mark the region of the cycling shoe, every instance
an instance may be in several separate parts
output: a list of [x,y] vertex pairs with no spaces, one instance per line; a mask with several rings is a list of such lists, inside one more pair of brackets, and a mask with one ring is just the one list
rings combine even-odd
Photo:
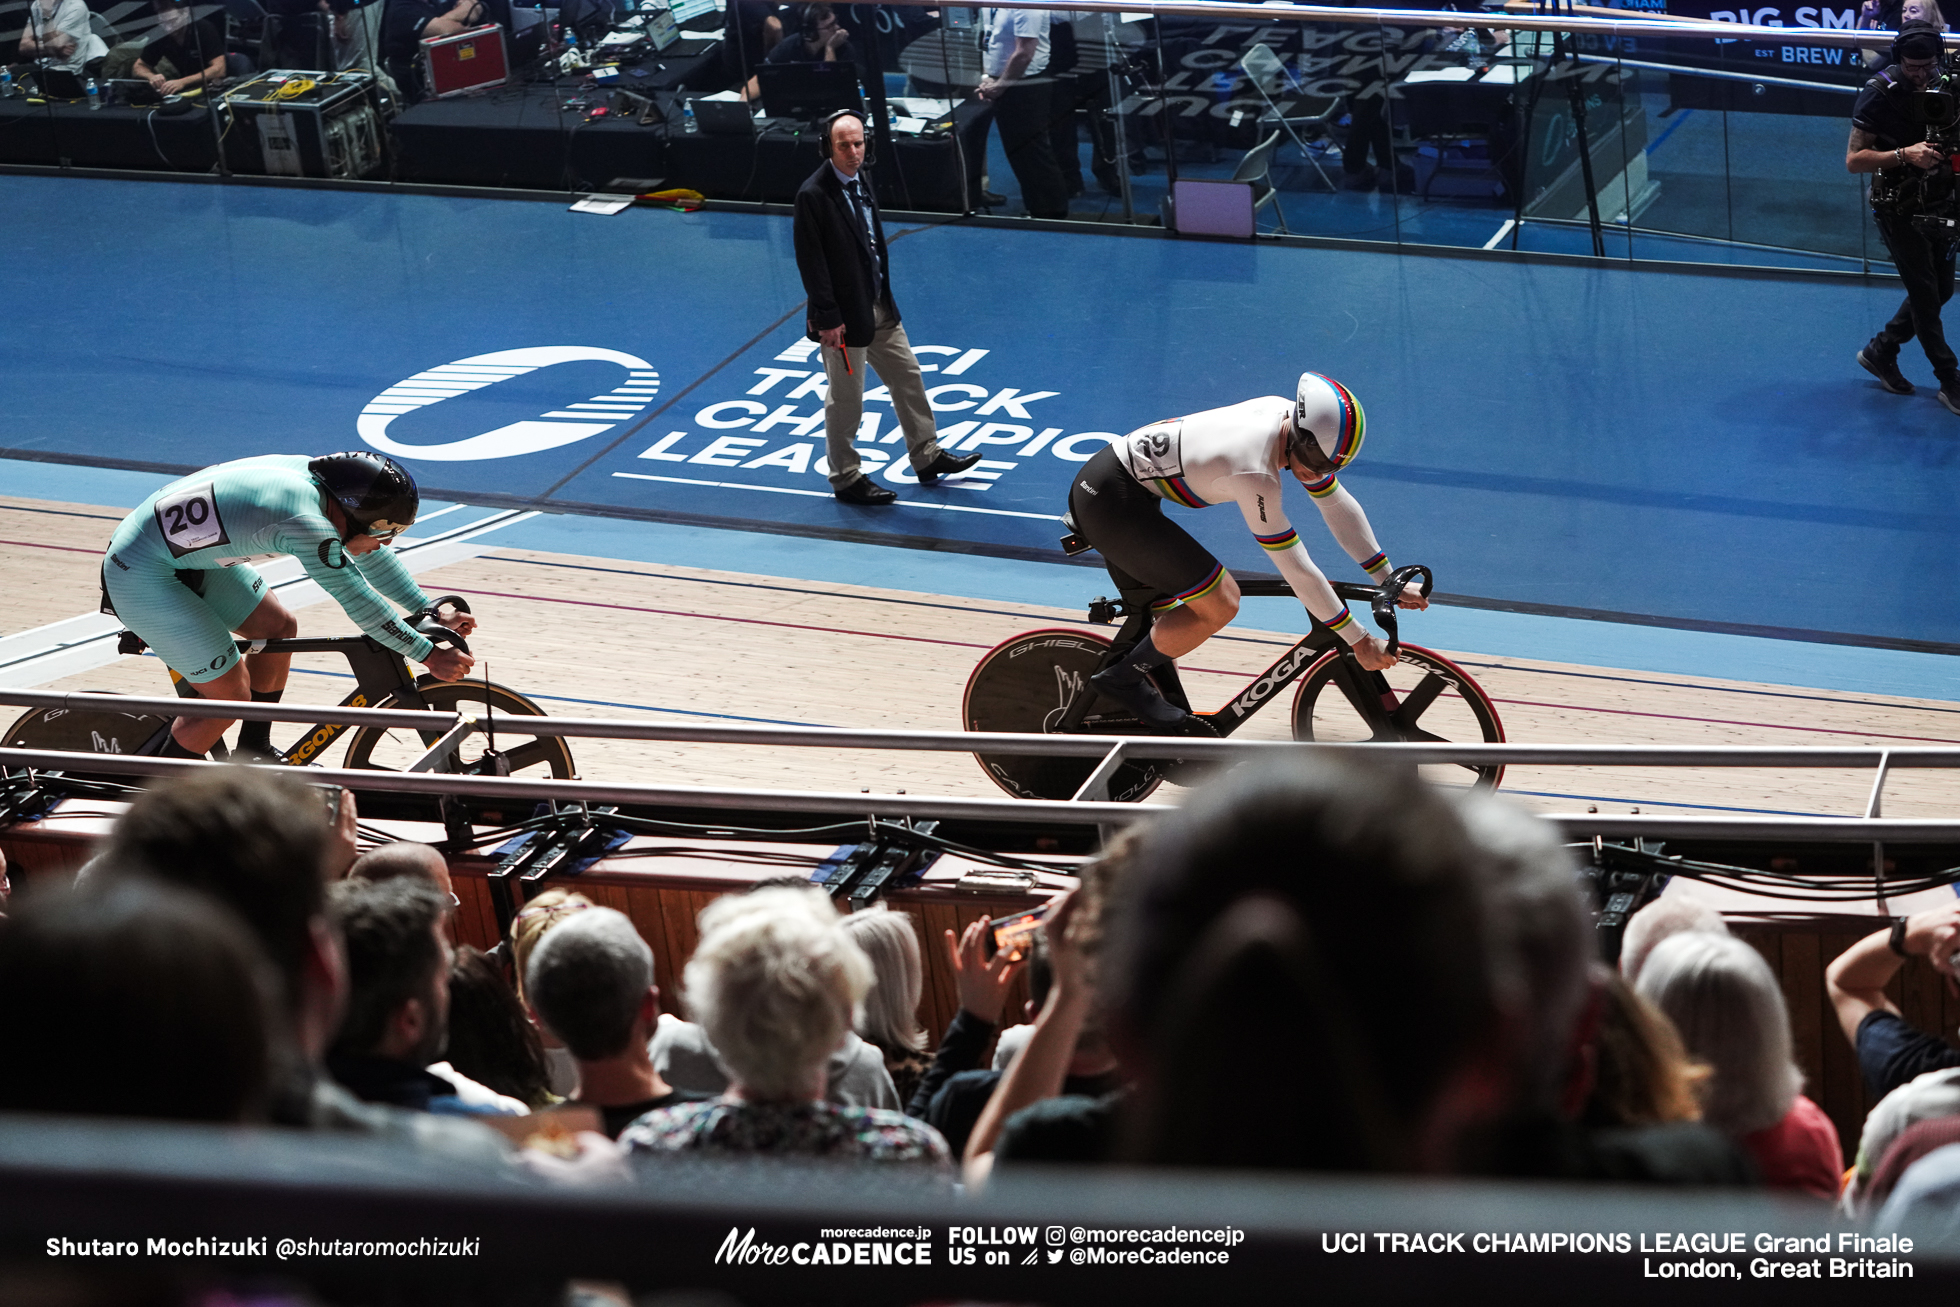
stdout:
[[1182,723],[1191,715],[1164,698],[1161,692],[1147,679],[1120,679],[1113,675],[1119,668],[1111,668],[1090,677],[1090,684],[1100,693],[1136,711],[1144,728],[1152,733],[1169,734],[1183,734]]

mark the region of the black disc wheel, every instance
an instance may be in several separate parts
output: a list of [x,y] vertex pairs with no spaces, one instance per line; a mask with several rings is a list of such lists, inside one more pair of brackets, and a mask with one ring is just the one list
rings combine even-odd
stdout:
[[[1067,629],[1029,631],[1004,642],[984,656],[969,679],[963,702],[963,725],[976,732],[1055,733],[1077,694],[1095,694],[1088,684],[1111,645],[1103,637]],[[994,782],[1015,797],[1064,801],[1073,798],[1099,762],[1093,757],[1053,757],[975,752],[976,759]],[[1126,762],[1112,779],[1108,791],[1113,802],[1137,802],[1149,795],[1165,777],[1165,762]],[[1134,712],[1099,695],[1083,719],[1081,734],[1132,735],[1145,733]]]
[[47,708],[30,710],[15,721],[0,740],[9,748],[129,755],[136,754],[142,746],[170,724],[172,717],[92,708]]
[[[1304,673],[1292,713],[1295,739],[1325,742],[1383,742],[1502,743],[1505,737],[1495,706],[1477,683],[1463,670],[1438,653],[1402,643],[1399,663],[1385,673],[1367,673],[1338,651],[1327,652]],[[1504,767],[1439,764],[1420,768],[1425,778],[1444,785],[1496,788],[1501,783]],[[1382,697],[1375,676],[1385,677],[1389,693]],[[1371,697],[1388,711],[1384,723]]]
[[[494,723],[494,749],[507,761],[509,774],[549,775],[553,779],[572,779],[576,773],[569,748],[561,737],[527,734],[521,726],[522,717],[548,715],[538,705],[509,688],[481,681],[443,682],[424,676],[417,687],[428,711],[470,713]],[[421,757],[433,742],[414,729],[361,727],[353,734],[344,763],[349,768],[405,770]],[[492,741],[482,729],[460,741],[454,756],[434,770],[451,773],[505,774],[487,755]],[[375,706],[385,708],[409,708],[393,695]]]

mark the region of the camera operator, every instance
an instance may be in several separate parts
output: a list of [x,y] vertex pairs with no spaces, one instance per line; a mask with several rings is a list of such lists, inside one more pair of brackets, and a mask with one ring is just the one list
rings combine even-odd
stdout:
[[1944,78],[1940,27],[1928,22],[1907,22],[1892,47],[1894,62],[1869,80],[1855,103],[1845,165],[1851,173],[1878,173],[1870,192],[1874,218],[1907,292],[1899,311],[1857,355],[1857,361],[1893,394],[1911,394],[1914,388],[1897,367],[1900,347],[1917,336],[1940,384],[1938,400],[1950,412],[1960,416],[1960,364],[1944,338],[1940,309],[1953,294],[1955,264],[1950,219],[1952,215],[1952,170],[1945,152],[1928,141],[1925,91],[1937,76]]

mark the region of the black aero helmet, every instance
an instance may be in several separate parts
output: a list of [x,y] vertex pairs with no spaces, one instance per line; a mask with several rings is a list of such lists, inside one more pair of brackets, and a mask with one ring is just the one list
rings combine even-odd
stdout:
[[315,458],[308,463],[309,471],[352,521],[367,533],[383,538],[392,537],[413,524],[419,509],[419,493],[412,475],[392,459],[370,451],[350,451]]

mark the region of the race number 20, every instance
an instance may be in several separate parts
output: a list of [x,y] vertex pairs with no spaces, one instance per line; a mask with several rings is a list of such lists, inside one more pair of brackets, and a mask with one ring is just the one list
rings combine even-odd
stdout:
[[212,484],[207,483],[178,490],[159,500],[153,509],[159,529],[173,556],[180,557],[190,552],[229,542],[216,507]]

